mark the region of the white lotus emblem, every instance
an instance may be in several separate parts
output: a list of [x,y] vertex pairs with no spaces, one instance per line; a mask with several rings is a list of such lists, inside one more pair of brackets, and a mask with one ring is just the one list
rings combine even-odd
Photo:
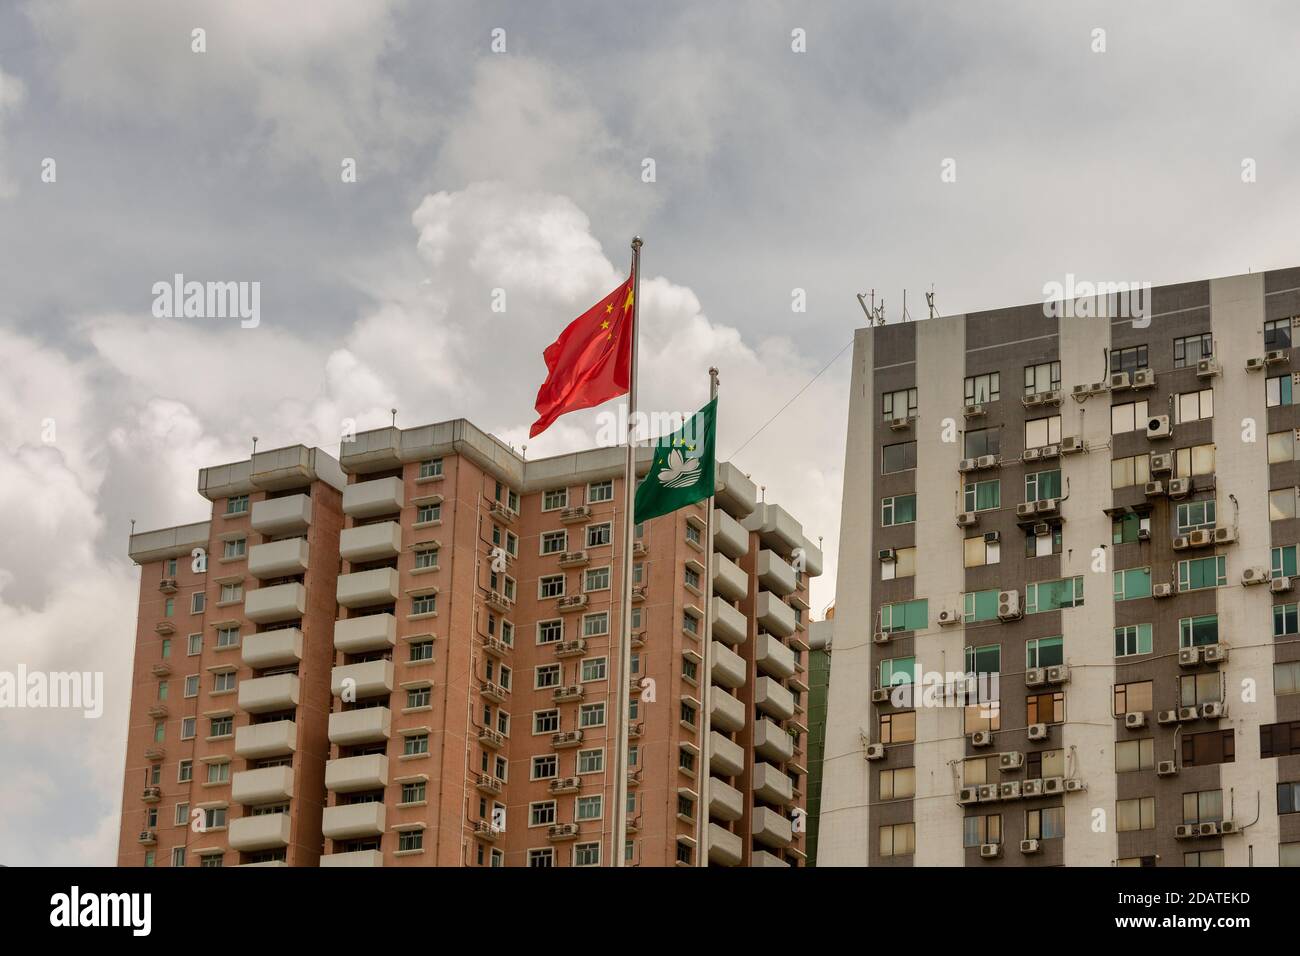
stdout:
[[699,480],[701,473],[700,458],[686,459],[677,448],[670,452],[668,459],[668,467],[659,471],[658,476],[659,481],[667,488],[681,488],[689,486]]

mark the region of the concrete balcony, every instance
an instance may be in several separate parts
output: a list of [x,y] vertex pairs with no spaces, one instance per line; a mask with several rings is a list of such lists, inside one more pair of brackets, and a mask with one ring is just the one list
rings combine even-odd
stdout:
[[394,663],[390,660],[376,660],[372,661],[333,667],[331,674],[331,693],[337,697],[350,697],[354,700],[391,694],[394,684]]
[[749,532],[734,518],[719,508],[714,509],[714,542],[715,550],[733,560],[738,560],[749,551]]
[[751,867],[760,868],[789,868],[790,864],[774,854],[765,850],[754,850],[751,855]]
[[780,679],[790,678],[796,671],[796,659],[794,651],[769,634],[759,634],[756,640],[755,661],[760,671]]
[[304,585],[296,582],[259,588],[247,592],[245,598],[245,616],[250,620],[257,623],[271,623],[299,619],[304,615],[306,595]]
[[338,604],[349,609],[384,604],[396,603],[399,592],[399,579],[397,571],[391,568],[380,568],[372,570],[343,574],[338,577],[336,595]]
[[276,766],[236,772],[232,778],[231,800],[236,803],[253,805],[284,802],[291,799],[293,795],[294,772],[291,766]]
[[754,807],[751,822],[752,836],[755,841],[769,847],[780,849],[789,846],[793,837],[791,822],[782,815],[766,807]]
[[745,616],[721,598],[716,596],[711,598],[712,616],[712,634],[715,639],[734,646],[745,642],[747,635],[747,622]]
[[336,840],[351,839],[370,836],[381,835],[385,829],[385,804],[381,801],[375,802],[329,806],[324,808],[322,819],[322,832],[325,837]]
[[240,757],[255,760],[292,754],[296,750],[297,736],[297,726],[294,720],[281,720],[267,723],[244,725],[236,728],[235,737],[235,754]]
[[804,542],[801,524],[781,507],[773,504],[763,504],[758,507],[755,512],[742,522],[743,526],[749,530],[758,532],[761,543],[785,557],[791,556],[796,548],[800,548]]
[[301,660],[303,655],[303,634],[299,628],[281,628],[244,636],[241,648],[241,659],[243,663],[255,669],[259,669],[289,665]]
[[768,676],[762,676],[756,679],[754,703],[757,709],[778,720],[791,719],[796,711],[792,693]]
[[380,789],[386,786],[388,781],[388,760],[385,754],[369,754],[329,760],[326,765],[325,784],[327,790],[334,792],[351,792]]
[[363,653],[393,647],[396,643],[396,617],[390,613],[382,613],[359,616],[337,621],[334,626],[334,646],[337,651],[349,654]]
[[387,477],[349,484],[344,491],[342,502],[342,509],[345,514],[353,518],[364,519],[399,513],[405,503],[403,482],[399,477]]
[[711,714],[711,726],[730,732],[739,731],[744,725],[746,712],[744,704],[731,694],[719,687],[714,686],[710,696]]
[[250,713],[261,713],[294,709],[298,706],[300,699],[300,681],[296,674],[281,674],[244,680],[238,683],[238,705],[241,710]]
[[753,791],[755,796],[765,802],[782,806],[788,806],[793,801],[793,784],[790,778],[773,765],[764,761],[757,761],[753,767]]
[[754,748],[756,753],[762,757],[775,763],[784,763],[792,758],[794,750],[793,740],[788,733],[773,722],[765,718],[759,718],[754,725]]
[[820,576],[823,572],[823,557],[821,549],[810,543],[806,538],[802,545],[804,555],[805,573],[812,577]]
[[743,851],[741,838],[716,824],[710,823],[709,828],[709,862],[724,866],[737,866],[741,863]]
[[720,462],[716,467],[715,494],[717,504],[736,518],[744,518],[751,514],[757,506],[757,487],[742,471],[729,462]]
[[794,568],[775,552],[768,549],[759,550],[756,565],[756,574],[763,587],[776,594],[783,597],[793,593],[797,588],[796,574]]
[[744,753],[742,748],[716,731],[712,731],[710,735],[710,771],[722,777],[735,777],[742,773],[744,766]]
[[740,791],[724,781],[715,777],[710,780],[709,791],[709,813],[712,818],[730,822],[740,819],[743,815],[744,799]]
[[395,557],[401,552],[402,542],[400,525],[394,520],[344,529],[340,535],[339,551],[342,558],[350,562],[365,562],[381,560]]
[[289,813],[276,813],[241,817],[230,822],[228,832],[229,844],[232,849],[247,852],[289,846],[291,827]]
[[730,689],[738,688],[744,684],[746,677],[746,665],[744,659],[717,641],[713,641],[711,650],[712,656],[712,679],[714,683]]
[[760,590],[755,608],[755,615],[761,627],[771,633],[783,638],[792,635],[796,628],[796,618],[794,610],[769,591]]
[[736,601],[741,600],[748,594],[748,574],[729,558],[722,554],[715,554],[714,558],[713,591],[728,601]]
[[331,713],[328,722],[328,737],[332,744],[347,746],[384,741],[391,737],[391,710],[387,707],[369,707],[365,708]]
[[248,569],[250,574],[260,580],[293,576],[307,573],[309,550],[306,537],[298,537],[253,546],[248,552]]
[[281,536],[294,533],[305,533],[310,526],[311,518],[311,498],[304,494],[296,494],[283,497],[258,501],[252,504],[250,522],[253,530],[268,536]]
[[320,858],[320,867],[383,867],[383,853],[376,850],[362,850],[349,852],[324,855]]

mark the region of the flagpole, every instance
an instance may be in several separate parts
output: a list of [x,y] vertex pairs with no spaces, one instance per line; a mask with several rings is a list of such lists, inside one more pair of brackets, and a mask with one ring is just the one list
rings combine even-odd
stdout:
[[[711,728],[712,668],[712,606],[715,599],[713,590],[714,552],[714,521],[715,497],[711,495],[707,500],[705,554],[705,586],[706,599],[703,645],[703,687],[701,705],[702,709],[699,751],[701,760],[699,795],[697,810],[697,834],[696,866],[707,867],[709,847],[709,809],[711,772],[709,754]],[[710,401],[717,398],[719,385],[718,368],[710,367]],[[717,464],[714,456],[715,480]]]
[[637,236],[631,241],[633,290],[632,331],[624,492],[623,588],[621,599],[621,626],[618,659],[619,673],[617,692],[618,703],[614,725],[616,735],[615,792],[611,854],[616,867],[625,867],[629,747],[628,742],[631,672],[630,662],[631,642],[632,581],[634,567],[635,502],[636,478],[635,444],[640,291],[639,287],[641,238]]

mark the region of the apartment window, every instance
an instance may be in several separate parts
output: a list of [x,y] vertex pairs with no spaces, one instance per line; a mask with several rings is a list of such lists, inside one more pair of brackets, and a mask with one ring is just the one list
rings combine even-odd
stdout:
[[409,662],[416,663],[430,661],[433,659],[433,640],[411,642],[409,653]]
[[558,731],[560,726],[559,712],[556,708],[551,710],[538,711],[534,713],[534,719],[533,734],[553,733]]
[[909,767],[881,771],[879,777],[880,800],[910,799],[915,795],[915,767]]
[[1116,742],[1115,749],[1117,773],[1149,770],[1154,768],[1154,738],[1149,738],[1131,740],[1124,740]]
[[1176,423],[1188,423],[1211,418],[1213,414],[1213,389],[1204,389],[1181,394],[1177,397],[1176,408]]
[[557,619],[538,622],[536,643],[540,645],[560,642],[563,638],[563,621]]
[[191,593],[191,614],[201,614],[205,609],[206,597],[205,592],[200,591]]
[[242,558],[246,556],[246,540],[244,537],[225,541],[223,551],[223,558],[228,559]]
[[1179,476],[1209,475],[1214,473],[1215,467],[1215,446],[1211,444],[1203,444],[1195,446],[1180,448],[1175,451],[1175,461]]
[[1115,657],[1123,657],[1150,654],[1152,650],[1152,624],[1139,624],[1117,627],[1114,630]]
[[1148,347],[1143,345],[1110,350],[1110,373],[1137,371],[1148,367]]
[[700,628],[700,621],[693,613],[687,611],[683,612],[682,625],[684,631],[694,637],[698,636]]
[[1065,716],[1064,692],[1050,692],[1027,697],[1026,704],[1026,724],[1044,723],[1049,724],[1058,724],[1064,722]]
[[882,393],[882,413],[885,420],[916,416],[918,407],[918,392],[916,388],[912,388]]
[[1152,710],[1153,705],[1152,681],[1142,681],[1114,685],[1114,716],[1121,717],[1128,712],[1143,712]]
[[1025,830],[1026,838],[1042,840],[1064,837],[1064,823],[1063,806],[1026,811]]
[[1277,547],[1271,548],[1271,578],[1297,576],[1297,545]]
[[1063,749],[1048,750],[1026,753],[1026,770],[1025,779],[1037,779],[1064,776],[1065,762]]
[[186,675],[183,694],[185,698],[190,698],[197,697],[199,692],[199,685],[200,677],[197,675]]
[[601,843],[597,842],[575,844],[573,854],[573,866],[578,867],[599,867]]
[[578,774],[584,774],[604,772],[604,749],[591,749],[589,750],[580,750],[578,754]]
[[605,725],[605,702],[597,702],[596,703],[584,704],[580,707],[579,720],[579,727],[584,728],[600,727]]
[[438,567],[438,562],[439,550],[436,548],[425,548],[419,549],[414,552],[414,567],[417,569],[434,569]]
[[588,526],[586,530],[586,543],[588,548],[610,545],[611,539],[611,523],[600,524]]
[[561,553],[567,551],[567,531],[561,530],[543,533],[541,537],[541,554],[545,555]]
[[412,829],[399,831],[398,836],[398,852],[415,851],[423,849],[423,829]]
[[1000,729],[1000,701],[987,701],[967,705],[963,710],[964,733],[969,734],[979,731],[996,731]]
[[1266,351],[1291,348],[1292,342],[1291,333],[1292,323],[1291,317],[1264,322],[1264,347]]
[[1210,850],[1206,851],[1184,852],[1184,867],[1224,867],[1224,855],[1222,850]]
[[587,501],[592,504],[613,501],[613,481],[608,479],[603,481],[590,483],[588,484],[587,495]]
[[[988,541],[984,535],[980,534],[970,538],[966,538],[964,544],[964,566],[968,568],[996,564],[1000,563],[1000,541]],[[899,549],[900,555],[903,550],[909,550],[913,552],[912,560],[915,564],[915,548],[911,549]]]
[[1054,636],[1026,641],[1026,668],[1041,668],[1060,665],[1064,663],[1063,649],[1063,636]]
[[884,713],[879,715],[879,735],[881,743],[887,744],[911,742],[915,740],[916,720],[916,714],[912,711],[901,711],[892,713]]
[[1000,452],[1000,441],[1001,429],[996,427],[966,431],[964,438],[965,458],[975,458],[988,455],[997,456]]
[[1178,677],[1179,693],[1179,707],[1198,707],[1203,704],[1222,701],[1222,687],[1220,674],[1216,672],[1201,674],[1185,675]]
[[925,630],[928,625],[928,600],[922,599],[903,603],[881,605],[881,630],[887,632]]
[[[698,666],[694,661],[687,659],[683,659],[682,668],[682,675],[684,679],[693,684],[697,682]],[[633,703],[636,703],[634,698]]]
[[229,603],[242,600],[243,596],[243,590],[242,583],[227,583],[221,585],[220,598],[221,603]]
[[879,661],[879,687],[886,688],[898,685],[915,685],[918,681],[918,673],[915,657],[904,657]]
[[209,763],[207,766],[207,777],[206,782],[210,784],[224,784],[229,782],[230,765],[227,761],[220,763]]
[[535,780],[556,778],[558,770],[558,758],[554,753],[548,755],[534,756],[532,760],[531,773],[531,779]]
[[1028,396],[1053,390],[1059,390],[1061,385],[1061,373],[1059,360],[1025,367],[1024,372],[1024,395]]
[[174,578],[177,576],[178,562],[176,558],[167,560],[165,567],[166,568],[164,577],[169,578]]
[[610,589],[610,567],[605,567],[586,570],[584,576],[584,591],[590,592]]
[[1026,613],[1036,613],[1082,606],[1084,602],[1083,575],[1059,580],[1029,583],[1026,588]]
[[1000,658],[1001,646],[997,644],[976,647],[968,645],[964,650],[965,674],[1000,674]]
[[174,812],[173,824],[177,826],[188,825],[190,819],[189,812],[189,803],[185,802],[179,802],[175,805]]
[[165,741],[166,727],[165,722],[159,721],[154,724],[154,739],[155,743],[161,743]]
[[1191,825],[1207,822],[1222,822],[1223,818],[1222,797],[1222,790],[1208,790],[1204,791],[1183,793],[1183,824]]
[[1025,448],[1037,448],[1060,442],[1061,430],[1061,420],[1059,415],[1026,421],[1025,426]]
[[1143,454],[1135,456],[1114,459],[1111,464],[1112,476],[1112,487],[1117,489],[1139,485],[1144,485],[1151,480],[1150,471],[1150,454]]
[[1116,805],[1116,828],[1118,832],[1130,832],[1155,829],[1155,797],[1144,797],[1122,800],[1117,800]]
[[1235,739],[1233,730],[1215,730],[1206,732],[1183,735],[1181,739],[1182,763],[1185,768],[1235,762]]
[[559,686],[561,682],[561,668],[559,664],[538,665],[535,670],[535,689],[540,689]]
[[1057,498],[1061,497],[1061,474],[1060,469],[1027,474],[1025,478],[1025,501],[1032,501]]
[[543,599],[564,596],[565,590],[565,577],[562,575],[550,575],[539,578],[539,598]]
[[695,755],[685,750],[679,750],[678,769],[689,774],[694,774],[696,765],[696,760]]
[[194,633],[187,636],[187,656],[197,656],[201,654],[203,641],[203,637],[202,633]]
[[964,388],[965,404],[982,404],[999,400],[1000,396],[1000,373],[994,372],[987,374],[965,377]]
[[1300,720],[1260,726],[1260,754],[1262,758],[1286,756],[1300,753]]
[[411,612],[413,615],[432,614],[436,612],[436,593],[428,593],[430,594],[416,595],[412,597],[412,607]]
[[1194,367],[1201,360],[1212,356],[1213,352],[1212,337],[1210,333],[1194,335],[1174,339],[1174,368]]
[[693,524],[688,523],[685,528],[685,534],[687,541],[698,546],[702,544],[702,533],[700,529]]
[[186,851],[184,847],[176,847],[172,849],[171,858],[171,867],[185,867]]
[[237,515],[246,513],[249,509],[249,497],[246,495],[228,497],[226,504],[225,515]]
[[587,682],[605,680],[607,673],[607,659],[603,657],[584,659],[581,663],[581,682]]
[[908,441],[882,446],[882,473],[886,474],[916,469],[916,441]]
[[426,502],[417,505],[415,524],[426,524],[440,521],[441,515],[441,502]]
[[1000,508],[1000,479],[965,483],[964,489],[964,505],[963,510],[968,512],[994,510]]
[[1026,527],[1024,532],[1025,536],[1025,556],[1030,558],[1037,557],[1043,557],[1061,553],[1063,545],[1063,531],[1060,524],[1049,525],[1047,533],[1038,535],[1033,527]]
[[428,754],[428,734],[410,734],[405,736],[404,742],[403,755],[408,756],[424,755]]
[[1212,529],[1216,526],[1216,503],[1214,499],[1203,500],[1180,503],[1177,508],[1176,515],[1178,534],[1183,535],[1195,530]]
[[438,477],[443,475],[443,460],[440,458],[420,462],[417,477],[423,479]]
[[1277,784],[1277,814],[1286,814],[1300,812],[1300,782],[1286,782]]
[[966,817],[963,822],[963,846],[968,847],[976,847],[985,844],[1000,844],[1002,840],[1002,818],[1000,814],[987,814],[983,815]]
[[1131,432],[1138,429],[1145,430],[1149,419],[1148,412],[1148,404],[1146,400],[1113,405],[1111,411],[1112,423],[1111,421],[1112,434],[1121,434]]
[[190,782],[193,778],[193,763],[191,759],[180,760],[178,767],[178,782]]
[[576,821],[600,820],[603,814],[603,799],[601,795],[591,795],[589,796],[579,796],[575,802],[575,817]]
[[1218,555],[1203,558],[1178,561],[1179,592],[1219,587],[1226,584],[1226,556]]
[[407,782],[402,784],[400,802],[403,804],[410,804],[421,803],[426,800],[426,785],[425,781],[417,781],[413,782]]
[[431,706],[431,687],[427,687],[411,688],[407,690],[406,708],[414,708],[422,708]]
[[894,559],[880,562],[882,580],[892,580],[914,576],[916,572],[916,564],[917,548],[894,548]]
[[1300,621],[1297,617],[1297,604],[1273,605],[1273,637],[1294,636],[1300,633]]
[[1151,586],[1151,571],[1149,567],[1114,571],[1113,576],[1113,582],[1114,600],[1118,602],[1142,598],[1150,597],[1152,593]]
[[583,616],[583,631],[584,637],[594,637],[609,634],[609,612],[600,612]]
[[912,523],[916,521],[916,494],[887,497],[882,499],[882,526],[887,527]]
[[554,800],[532,803],[529,807],[529,827],[550,826],[556,824],[556,804]]
[[1296,451],[1297,447],[1295,429],[1287,429],[1283,431],[1270,433],[1267,435],[1268,459],[1269,463],[1281,463],[1294,461],[1297,457]]
[[186,740],[193,739],[196,735],[196,730],[197,718],[192,716],[182,717],[180,736],[182,740]]
[[1179,648],[1208,645],[1217,643],[1219,639],[1218,619],[1216,614],[1179,619]]
[[915,823],[901,823],[879,827],[880,855],[883,857],[890,857],[910,855],[915,852]]
[[963,623],[969,623],[992,620],[996,618],[999,604],[999,593],[997,589],[975,592],[968,592],[963,595]]
[[1134,543],[1142,539],[1141,532],[1146,531],[1149,537],[1150,525],[1150,517],[1133,513],[1114,518],[1112,522],[1112,543],[1116,545],[1128,543]]
[[227,692],[235,690],[236,686],[236,672],[232,671],[220,672],[214,674],[213,691],[215,693]]
[[1273,665],[1274,683],[1274,694],[1280,696],[1289,695],[1300,693],[1300,661],[1277,663]]
[[555,864],[555,856],[553,848],[540,848],[528,850],[527,865],[531,868],[553,868]]
[[1292,519],[1297,516],[1297,489],[1293,486],[1269,491],[1269,521],[1275,521]]

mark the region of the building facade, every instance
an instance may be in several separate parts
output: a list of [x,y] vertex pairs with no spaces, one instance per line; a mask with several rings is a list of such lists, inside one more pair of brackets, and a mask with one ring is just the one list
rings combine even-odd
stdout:
[[[627,843],[614,847],[614,739],[623,528],[623,450],[606,448],[529,462],[464,419],[411,429],[386,428],[356,435],[337,461],[318,449],[293,446],[200,472],[199,490],[214,506],[209,522],[133,535],[129,552],[142,571],[119,860],[122,865],[525,866],[609,865],[618,851],[630,865],[696,865],[699,775],[710,771],[710,864],[730,866],[803,865],[809,582],[820,571],[821,557],[788,512],[757,499],[755,484],[729,464],[719,464],[711,582],[706,556],[707,501],[636,528]],[[712,616],[712,714],[706,722],[702,703],[705,615]]]
[[818,856],[819,865],[925,866],[1161,865],[1298,865],[1300,858],[1300,667],[1295,597],[1300,373],[1293,341],[1300,324],[1300,268],[1155,288],[1135,313],[1034,305],[863,329],[855,341]]

